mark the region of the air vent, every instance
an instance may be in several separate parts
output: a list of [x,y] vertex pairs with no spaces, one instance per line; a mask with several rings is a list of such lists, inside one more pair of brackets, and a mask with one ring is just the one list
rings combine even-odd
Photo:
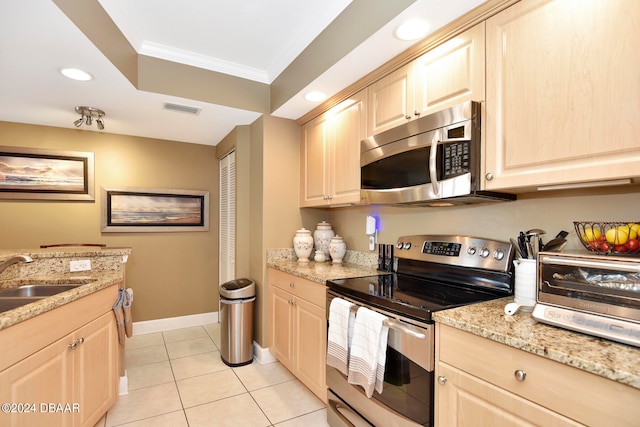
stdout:
[[171,103],[165,102],[163,106],[165,108],[164,109],[182,112],[197,115],[202,110],[199,108],[190,106]]

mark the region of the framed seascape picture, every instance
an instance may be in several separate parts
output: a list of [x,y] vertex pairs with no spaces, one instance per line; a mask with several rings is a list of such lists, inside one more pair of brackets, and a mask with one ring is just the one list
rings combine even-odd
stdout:
[[191,231],[209,231],[209,191],[166,189],[122,188],[102,188],[103,200],[101,223],[103,232],[168,232]]
[[94,153],[4,146],[0,146],[0,199],[60,200],[79,201],[94,201]]

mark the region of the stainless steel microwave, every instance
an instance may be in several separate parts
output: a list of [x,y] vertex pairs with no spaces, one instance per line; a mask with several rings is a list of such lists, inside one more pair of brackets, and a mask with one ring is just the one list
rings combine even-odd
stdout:
[[478,102],[468,101],[447,109],[408,122],[400,126],[367,138],[361,142],[361,202],[365,204],[402,204],[428,206],[442,206],[515,200],[515,195],[481,190],[481,108]]

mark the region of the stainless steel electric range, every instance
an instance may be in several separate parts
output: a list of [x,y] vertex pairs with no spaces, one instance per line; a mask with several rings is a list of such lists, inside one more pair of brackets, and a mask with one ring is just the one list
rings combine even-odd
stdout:
[[432,314],[437,311],[513,295],[514,277],[512,263],[515,249],[507,242],[466,236],[444,235],[413,235],[399,238],[392,250],[381,250],[381,254],[393,252],[394,257],[379,263],[394,271],[373,276],[328,281],[328,308],[332,299],[338,297],[381,313],[388,317],[389,332],[387,349],[384,388],[382,393],[375,392],[372,398],[367,398],[362,389],[347,383],[347,378],[335,368],[327,366],[328,404],[327,418],[331,427],[352,425],[397,426],[432,426],[434,405],[434,325]]

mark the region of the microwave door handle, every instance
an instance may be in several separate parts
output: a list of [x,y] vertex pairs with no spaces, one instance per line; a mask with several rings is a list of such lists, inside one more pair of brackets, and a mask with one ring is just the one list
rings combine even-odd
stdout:
[[432,188],[435,195],[439,196],[438,182],[437,177],[437,169],[436,171],[437,164],[436,160],[437,152],[437,146],[439,142],[439,132],[434,132],[434,134],[431,143],[431,147],[429,159],[429,171]]

